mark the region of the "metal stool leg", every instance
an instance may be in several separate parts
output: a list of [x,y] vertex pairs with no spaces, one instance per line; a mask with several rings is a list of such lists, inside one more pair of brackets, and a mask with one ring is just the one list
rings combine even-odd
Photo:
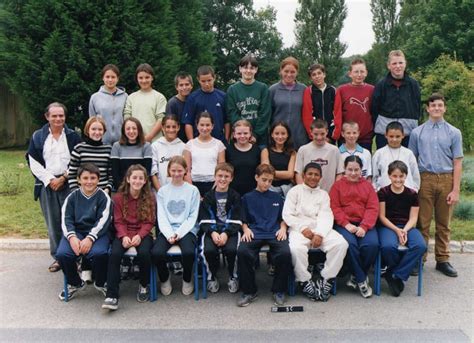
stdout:
[[196,245],[195,249],[194,268],[194,297],[197,302],[199,299],[199,283],[198,272],[199,262],[198,249]]
[[375,289],[375,294],[378,296],[380,296],[381,290],[381,254],[380,249],[379,251],[376,258],[375,265],[374,277],[375,277],[374,283]]
[[422,295],[423,276],[423,256],[421,256],[419,260],[418,278],[418,290],[417,295],[420,296]]
[[64,286],[63,284],[64,289],[64,293],[65,297],[64,298],[64,302],[68,302],[69,295],[68,292],[68,283],[66,275],[65,274],[63,278],[64,280]]

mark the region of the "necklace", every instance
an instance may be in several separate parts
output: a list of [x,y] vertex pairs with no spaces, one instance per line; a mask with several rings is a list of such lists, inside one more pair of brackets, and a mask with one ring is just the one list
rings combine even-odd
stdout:
[[400,155],[401,151],[401,146],[399,149],[398,147],[398,154],[396,159],[394,156],[392,150],[397,150],[397,149],[393,149],[390,147],[389,146],[389,151],[392,158],[392,162],[396,160],[399,160]]

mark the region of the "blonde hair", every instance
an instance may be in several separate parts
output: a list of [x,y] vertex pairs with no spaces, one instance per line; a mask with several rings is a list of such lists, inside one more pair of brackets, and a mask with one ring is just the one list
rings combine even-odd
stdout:
[[235,129],[238,127],[248,127],[250,129],[250,133],[252,133],[253,129],[251,123],[248,121],[244,119],[242,119],[235,122],[232,127],[232,131],[235,132]]
[[391,61],[392,57],[401,57],[406,60],[405,56],[402,50],[391,50],[388,55],[388,59],[387,63],[389,63]]
[[358,131],[360,131],[360,129],[358,123],[354,121],[346,121],[348,122],[344,122],[342,126],[342,131],[344,131],[348,128],[357,128]]
[[186,172],[187,168],[187,164],[186,161],[183,156],[177,155],[172,157],[171,157],[168,163],[167,170],[168,176],[170,175],[169,172],[172,164],[177,164],[181,166],[185,169]]
[[101,115],[96,115],[98,116],[93,116],[88,119],[84,127],[84,135],[87,137],[89,137],[89,130],[92,124],[96,122],[99,122],[102,126],[104,130],[104,134],[106,131],[106,124],[104,120]]

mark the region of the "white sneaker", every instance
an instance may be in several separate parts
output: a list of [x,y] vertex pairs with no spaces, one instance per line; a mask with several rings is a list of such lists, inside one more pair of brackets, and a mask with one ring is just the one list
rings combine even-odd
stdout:
[[350,275],[349,279],[347,280],[346,285],[347,286],[355,290],[356,290],[358,285],[356,279],[354,275]]
[[227,284],[228,285],[228,289],[230,293],[237,293],[239,289],[239,284],[238,279],[234,278],[230,278]]
[[160,286],[161,293],[165,296],[167,296],[171,294],[172,292],[172,286],[170,280],[170,278],[168,278],[168,280],[164,282],[161,283],[161,288]]
[[209,280],[207,284],[207,290],[212,293],[216,293],[218,292],[220,287],[219,283],[217,279],[213,280]]
[[368,279],[366,279],[366,280],[360,283],[358,283],[358,287],[361,294],[364,298],[368,298],[372,296],[372,290],[370,286],[368,284]]
[[185,282],[183,279],[182,292],[184,295],[188,295],[192,294],[194,290],[194,286],[193,282]]
[[92,271],[90,270],[83,270],[81,273],[81,279],[85,282],[89,284],[92,283]]

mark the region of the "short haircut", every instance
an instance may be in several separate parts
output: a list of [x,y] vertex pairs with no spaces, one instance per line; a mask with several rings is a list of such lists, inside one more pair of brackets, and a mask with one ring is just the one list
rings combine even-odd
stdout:
[[145,143],[145,137],[142,126],[140,122],[137,118],[133,117],[129,117],[124,120],[124,121],[122,125],[121,132],[121,137],[119,141],[120,146],[121,145],[125,145],[128,143],[128,139],[125,133],[125,127],[127,122],[132,122],[136,124],[138,133],[137,140],[138,144],[142,147]]
[[326,121],[322,119],[315,119],[311,124],[311,130],[316,129],[314,128],[321,129],[328,129],[328,125]]
[[290,65],[294,66],[297,71],[299,70],[299,61],[295,58],[291,56],[282,60],[280,64],[280,71],[288,65]]
[[256,168],[255,173],[257,176],[261,176],[263,174],[270,174],[274,176],[275,176],[275,168],[272,166],[268,164],[259,164]]
[[241,59],[239,62],[239,67],[244,67],[250,64],[252,66],[256,68],[258,68],[258,62],[254,54],[248,54],[241,58]]
[[386,132],[387,134],[389,130],[398,130],[402,132],[403,135],[404,133],[404,129],[401,123],[397,121],[393,121],[388,124],[387,124],[386,128]]
[[77,177],[80,178],[83,173],[87,171],[88,172],[92,174],[95,174],[99,179],[100,177],[100,171],[98,167],[95,164],[91,163],[83,163],[78,169]]
[[203,75],[206,75],[211,74],[214,78],[215,76],[215,72],[213,68],[211,66],[207,65],[201,65],[197,70],[197,76],[198,78]]
[[214,119],[210,113],[206,111],[202,111],[204,112],[201,112],[197,115],[195,123],[196,123],[196,127],[198,125],[199,121],[203,118],[209,118],[213,126],[214,124]]
[[147,63],[142,63],[136,68],[135,75],[135,80],[137,83],[138,85],[138,75],[140,72],[144,72],[151,75],[153,79],[155,78],[154,71],[152,67]]
[[45,110],[45,115],[48,116],[49,116],[49,112],[51,108],[55,107],[59,107],[63,109],[65,115],[67,115],[67,109],[65,105],[59,102],[53,102],[48,105]]
[[169,172],[172,165],[173,164],[177,164],[181,166],[187,171],[187,165],[186,161],[183,156],[178,155],[171,157],[168,163],[167,170],[168,177],[170,174]]
[[106,72],[110,70],[111,71],[115,73],[117,77],[120,77],[120,71],[118,67],[116,65],[112,64],[108,64],[104,66],[101,71],[101,77],[103,78]]
[[433,102],[437,100],[439,100],[443,101],[444,104],[446,104],[446,100],[444,96],[440,93],[434,92],[436,93],[432,93],[431,95],[428,99],[426,103],[428,105]]
[[391,175],[395,170],[399,170],[402,174],[408,175],[408,168],[406,164],[402,161],[398,160],[394,160],[396,161],[391,162],[388,167],[388,175]]
[[326,74],[326,69],[324,65],[323,64],[315,63],[316,64],[312,64],[308,69],[308,76],[311,76],[312,72],[319,69],[320,70],[325,74]]
[[393,50],[388,53],[388,58],[387,62],[389,63],[391,61],[392,57],[401,57],[405,59],[406,59],[404,54],[402,50]]
[[250,133],[252,133],[253,129],[251,123],[248,121],[244,119],[242,119],[235,122],[232,127],[232,132],[235,132],[235,129],[238,127],[248,127],[250,129]]
[[214,175],[216,175],[218,171],[222,171],[229,172],[233,177],[234,175],[234,168],[231,164],[224,162],[222,163],[218,163],[216,166],[215,170]]
[[166,122],[170,120],[175,121],[180,127],[180,122],[177,115],[175,114],[166,114],[163,118],[161,122],[163,127],[166,123]]
[[175,75],[174,82],[175,86],[177,86],[179,82],[179,80],[188,79],[191,85],[193,85],[193,80],[192,76],[188,73],[184,72],[179,72]]
[[359,64],[364,64],[362,65],[366,66],[366,62],[361,58],[356,58],[352,60],[350,64],[349,69],[351,71],[353,66]]
[[348,122],[344,122],[342,126],[342,130],[343,132],[348,128],[357,128],[358,131],[360,131],[360,129],[358,123],[354,121],[346,121]]
[[320,172],[320,176],[322,176],[322,170],[321,165],[315,162],[308,162],[310,163],[306,164],[303,170],[303,174],[305,174],[306,173],[308,169],[312,168],[316,169]]
[[93,123],[98,122],[102,125],[105,134],[106,130],[106,124],[102,116],[100,115],[96,115],[98,116],[93,116],[88,119],[84,127],[84,131],[83,134],[87,137],[89,137],[89,132],[90,128]]
[[363,166],[363,163],[360,157],[355,155],[349,155],[344,161],[344,167],[345,169],[350,162],[355,162],[359,165],[362,170]]

